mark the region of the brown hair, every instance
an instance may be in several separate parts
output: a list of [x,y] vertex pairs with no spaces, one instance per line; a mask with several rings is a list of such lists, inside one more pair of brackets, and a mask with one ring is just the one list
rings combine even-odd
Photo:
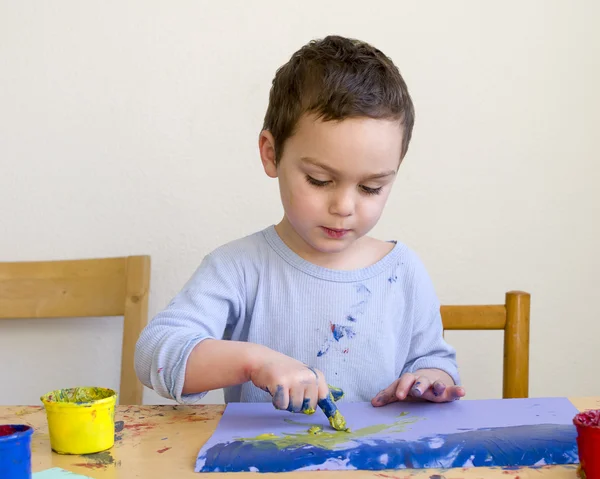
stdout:
[[339,36],[328,36],[323,39],[312,41],[293,54],[290,60],[278,69],[272,83],[263,129],[271,132],[275,142],[276,163],[280,162],[285,141],[292,136],[300,117],[306,113],[314,114],[323,121],[342,120],[351,117],[364,117],[399,120],[404,132],[402,145],[401,160],[405,157],[411,137],[414,120],[414,107],[405,83],[398,69],[391,60],[379,50],[364,42]]

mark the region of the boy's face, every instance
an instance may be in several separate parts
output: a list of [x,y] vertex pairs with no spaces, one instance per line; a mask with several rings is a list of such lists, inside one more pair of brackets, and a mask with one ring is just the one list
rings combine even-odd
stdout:
[[285,216],[280,227],[292,249],[301,250],[309,255],[317,253],[340,253],[346,250],[373,228],[379,219],[388,197],[399,166],[402,143],[402,130],[398,121],[382,120],[367,118],[351,118],[340,121],[321,121],[310,115],[304,115],[298,123],[294,135],[286,141],[283,156],[276,168],[274,159],[273,138],[267,130],[261,134],[260,143],[261,156],[266,173],[272,177],[278,177]]

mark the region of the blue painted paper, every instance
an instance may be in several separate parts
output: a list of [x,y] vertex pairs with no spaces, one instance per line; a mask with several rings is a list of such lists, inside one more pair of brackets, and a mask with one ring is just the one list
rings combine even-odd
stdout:
[[[417,468],[490,467],[512,467],[578,463],[576,432],[571,419],[579,411],[565,398],[501,400],[462,400],[444,404],[424,403],[396,403],[377,409],[367,403],[340,403],[340,409],[352,430],[350,434],[332,430],[323,414],[308,416],[275,410],[269,403],[229,403],[215,432],[199,452],[195,472],[282,472],[304,470],[346,470],[355,469],[372,470]],[[322,427],[322,432],[315,436],[307,431],[313,424]]]

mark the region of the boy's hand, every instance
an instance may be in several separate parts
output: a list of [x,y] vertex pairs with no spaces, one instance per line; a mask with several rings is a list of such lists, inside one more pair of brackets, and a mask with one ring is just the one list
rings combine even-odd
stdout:
[[377,407],[398,401],[421,399],[433,402],[446,402],[453,401],[465,396],[464,388],[456,386],[448,374],[439,370],[428,369],[404,374],[387,388],[379,392],[371,401],[372,405]]
[[278,352],[265,348],[261,351],[260,358],[250,372],[250,379],[254,385],[269,393],[273,398],[272,402],[275,408],[292,412],[304,412],[308,414],[314,414],[318,400],[329,398],[329,389],[322,372],[292,358]]

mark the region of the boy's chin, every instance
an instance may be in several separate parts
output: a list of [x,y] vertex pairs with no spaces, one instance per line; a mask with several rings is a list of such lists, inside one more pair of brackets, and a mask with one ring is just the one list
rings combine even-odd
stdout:
[[339,239],[319,239],[316,241],[311,242],[311,246],[314,250],[324,254],[332,254],[341,253],[347,250],[355,241],[355,239],[346,238],[341,240]]

